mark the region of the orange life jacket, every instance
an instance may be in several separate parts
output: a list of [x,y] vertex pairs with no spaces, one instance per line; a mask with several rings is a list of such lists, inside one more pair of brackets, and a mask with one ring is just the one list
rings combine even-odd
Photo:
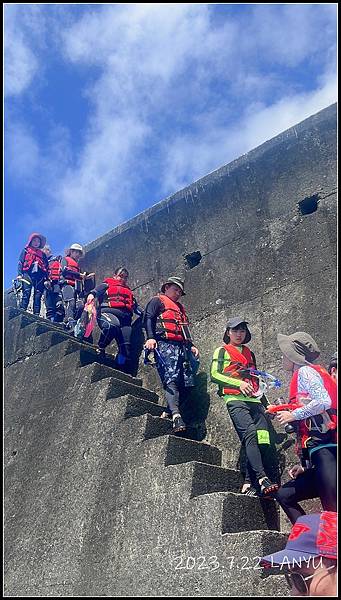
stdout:
[[68,256],[64,257],[67,262],[67,269],[72,272],[72,273],[67,275],[67,277],[65,277],[67,284],[74,286],[75,286],[75,282],[78,278],[73,276],[73,273],[76,275],[76,274],[80,273],[80,269],[79,265],[76,260],[70,257],[71,256]]
[[118,278],[107,278],[103,281],[109,286],[106,292],[107,299],[108,300],[104,303],[113,308],[126,309],[133,313],[133,307],[134,303],[133,294],[131,290],[127,284],[123,283],[122,279]]
[[49,260],[49,269],[48,271],[49,275],[49,279],[52,281],[59,281],[61,273],[61,257],[53,257],[53,258]]
[[[241,353],[238,348],[230,343],[231,344],[224,345],[225,351],[229,354],[231,361],[229,365],[223,369],[224,374],[231,377],[235,377],[240,380],[246,381],[251,383],[255,392],[258,391],[259,384],[258,382],[258,378],[252,376],[244,369],[251,368],[256,368],[255,359],[253,354],[247,346],[243,345]],[[231,394],[235,395],[240,393],[238,386],[234,387],[223,387],[223,394]]]
[[189,330],[189,322],[183,306],[181,303],[173,301],[167,296],[163,294],[159,294],[158,296],[164,306],[164,309],[157,319],[156,328],[156,333],[160,335],[164,339],[172,341],[184,342],[190,340],[191,338]]
[[[323,384],[331,399],[331,408],[326,411],[328,418],[332,424],[330,429],[325,432],[321,432],[318,427],[322,425],[323,419],[322,415],[316,415],[305,420],[301,420],[297,421],[298,427],[298,438],[296,446],[296,451],[301,456],[304,451],[325,443],[336,443],[337,439],[337,386],[336,382],[322,366],[310,364],[309,366],[319,373],[323,381]],[[304,394],[298,393],[298,377],[299,369],[292,376],[289,391],[289,403],[301,403],[300,399]]]
[[30,245],[25,248],[25,252],[22,270],[27,272],[31,268],[34,262],[37,262],[39,267],[42,271],[47,272],[47,266],[44,260],[44,254],[41,249],[31,247]]

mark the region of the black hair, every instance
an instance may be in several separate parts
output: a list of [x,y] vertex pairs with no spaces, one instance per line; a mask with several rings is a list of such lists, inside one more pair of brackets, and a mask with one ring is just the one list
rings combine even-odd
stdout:
[[329,364],[328,369],[328,373],[331,374],[332,369],[335,368],[337,369],[337,358],[332,358]]
[[117,275],[122,273],[123,271],[127,273],[128,277],[129,275],[129,274],[128,270],[124,267],[119,267],[115,269],[114,273]]
[[328,569],[332,571],[337,568],[337,559],[333,559],[328,557],[322,557],[323,563],[324,566]]

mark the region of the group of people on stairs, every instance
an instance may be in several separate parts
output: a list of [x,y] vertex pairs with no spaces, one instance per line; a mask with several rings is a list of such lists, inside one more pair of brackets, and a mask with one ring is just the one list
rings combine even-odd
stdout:
[[[280,425],[294,424],[296,448],[300,463],[289,470],[291,480],[281,485],[269,475],[273,452],[270,441],[270,424],[266,400],[260,387],[255,356],[248,346],[251,340],[249,324],[243,317],[232,317],[227,322],[221,345],[214,351],[210,371],[211,381],[218,385],[218,392],[225,404],[230,418],[246,454],[246,474],[241,494],[276,499],[293,524],[305,514],[300,501],[319,497],[324,511],[336,511],[337,421],[337,352],[332,358],[328,370],[316,363],[321,353],[314,339],[305,332],[296,332],[290,335],[277,334],[278,344],[282,354],[284,370],[291,374],[288,405],[275,416]],[[84,307],[85,300],[97,303],[97,322],[101,332],[98,343],[98,353],[104,357],[106,348],[115,340],[118,346],[117,365],[128,373],[131,368],[131,344],[132,322],[134,314],[141,318],[146,333],[145,350],[145,362],[151,360],[156,367],[165,392],[166,407],[161,417],[171,419],[174,433],[186,431],[186,424],[182,415],[181,404],[194,384],[199,365],[199,351],[192,340],[187,313],[181,301],[185,294],[184,283],[179,277],[170,276],[162,285],[159,293],[151,298],[144,309],[140,306],[128,284],[129,272],[125,267],[114,268],[114,274],[96,285],[94,273],[81,272],[79,261],[85,252],[80,244],[72,244],[63,256],[54,256],[43,235],[33,232],[19,258],[18,277],[22,287],[20,308],[27,310],[33,288],[33,314],[39,314],[42,295],[46,296],[46,319],[62,323],[68,330],[72,331]]]

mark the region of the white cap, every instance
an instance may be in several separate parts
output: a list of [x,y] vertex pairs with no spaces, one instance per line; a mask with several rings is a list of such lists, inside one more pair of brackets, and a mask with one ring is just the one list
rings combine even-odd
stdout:
[[75,243],[70,246],[70,250],[77,250],[83,253],[84,255],[83,247],[79,244]]

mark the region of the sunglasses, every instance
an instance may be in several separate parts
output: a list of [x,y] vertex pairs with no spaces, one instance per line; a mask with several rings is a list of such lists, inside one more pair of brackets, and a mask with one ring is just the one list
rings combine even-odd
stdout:
[[[308,595],[311,581],[315,574],[304,577],[301,573],[297,573],[293,572],[294,573],[285,573],[285,578],[290,588],[290,589],[295,588],[303,595]],[[309,584],[306,583],[309,579]]]
[[[304,576],[300,573],[296,572],[292,572],[288,573],[285,573],[285,578],[291,590],[294,586],[300,594],[304,595],[308,595],[311,582],[312,578],[314,577],[316,573],[311,574],[313,575]],[[333,565],[325,569],[326,571],[330,571],[336,567]],[[306,582],[309,581],[309,584]]]

